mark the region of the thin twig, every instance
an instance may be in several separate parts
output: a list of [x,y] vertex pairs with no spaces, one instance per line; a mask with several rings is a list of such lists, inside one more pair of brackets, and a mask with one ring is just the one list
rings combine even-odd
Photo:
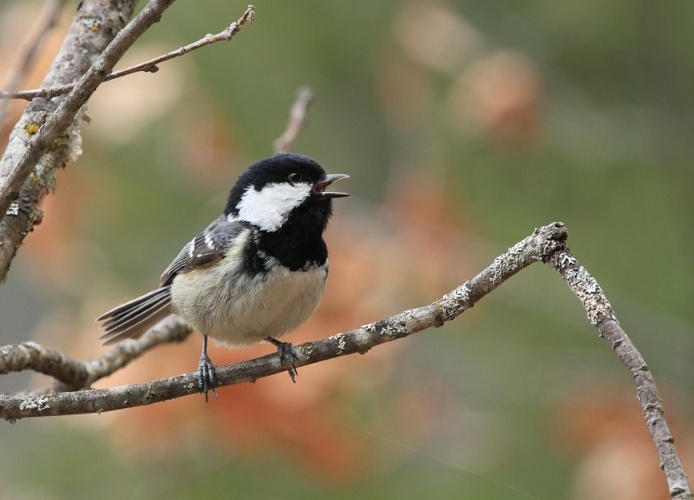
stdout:
[[288,122],[284,132],[273,143],[274,149],[276,153],[285,152],[289,152],[293,144],[306,121],[307,113],[308,108],[312,102],[314,97],[311,88],[307,87],[300,87],[297,91],[296,99],[291,107]]
[[670,496],[674,499],[692,499],[687,478],[674,446],[674,440],[664,416],[664,409],[651,372],[639,351],[621,327],[611,306],[598,283],[568,250],[564,249],[554,253],[548,263],[559,273],[582,303],[587,313],[589,322],[598,329],[600,336],[608,342],[616,354],[633,376],[637,389],[637,394],[647,426],[656,447],[669,487]]
[[157,64],[186,54],[194,50],[222,41],[229,41],[248,23],[253,24],[255,17],[255,9],[253,5],[248,5],[245,11],[239,19],[231,24],[221,32],[214,35],[210,34],[205,35],[202,39],[155,58],[119,71],[112,72],[106,77],[105,81],[109,81],[138,72],[158,72]]
[[93,383],[114,373],[118,370],[126,366],[132,361],[151,349],[159,345],[174,342],[181,342],[187,338],[191,332],[191,328],[176,316],[172,316],[161,322],[140,339],[123,342],[116,345],[100,357],[86,362],[86,369],[89,377],[83,382],[75,381],[79,388],[88,388]]
[[[210,34],[205,35],[202,39],[155,58],[121,70],[109,73],[103,81],[109,81],[139,72],[147,72],[154,73],[158,71],[158,64],[183,55],[200,48],[222,41],[229,41],[247,24],[254,22],[255,9],[253,5],[249,5],[241,17],[219,33],[214,35]],[[0,99],[20,99],[31,100],[37,97],[48,99],[68,93],[74,88],[76,84],[69,84],[36,89],[17,91],[0,91]]]
[[[24,238],[42,218],[41,202],[45,195],[55,187],[55,170],[63,167],[80,154],[81,136],[76,111],[60,118],[64,128],[60,134],[53,131],[48,135],[41,128],[51,116],[56,119],[56,109],[61,99],[49,100],[37,99],[30,102],[10,134],[7,146],[0,162],[0,190],[9,192],[0,196],[0,284],[5,280],[11,262]],[[77,11],[63,41],[62,46],[42,82],[43,87],[77,81],[88,71],[92,64],[125,26],[132,15],[137,0],[125,0],[114,3],[110,0],[84,0]],[[25,179],[33,169],[32,180]]]
[[[4,86],[10,94],[18,89],[33,65],[41,47],[46,37],[55,26],[58,18],[66,0],[48,0],[45,5],[42,13],[33,33],[32,38],[27,41],[25,45],[24,53],[19,56],[19,65],[9,74]],[[0,103],[0,127],[4,124],[9,107],[10,101],[6,100]]]
[[[13,131],[4,156],[0,161],[0,262],[0,284],[5,280],[11,262],[25,237],[42,217],[40,202],[55,185],[54,171],[80,155],[81,136],[76,121],[76,117],[89,97],[103,81],[128,48],[152,25],[160,19],[163,12],[175,0],[151,0],[129,24],[120,30],[109,27],[116,35],[85,73],[78,73],[68,80],[80,79],[73,89],[62,101],[56,110],[55,103],[39,99],[32,101]],[[84,35],[85,20],[78,21],[78,16],[84,16],[87,3],[99,3],[99,0],[85,0],[73,24],[76,28],[72,34],[78,46],[88,35]],[[247,22],[253,18],[253,7],[249,6],[242,17]],[[100,18],[96,19],[88,31],[101,32]],[[74,68],[72,64],[59,65],[57,58],[53,68]],[[91,46],[87,50],[77,51],[79,57],[91,53]],[[65,53],[74,57],[76,48],[71,46]],[[232,26],[229,30],[231,36],[241,28]],[[33,170],[34,175],[27,181]],[[121,15],[119,19],[128,19]]]
[[120,343],[98,358],[85,361],[70,357],[55,349],[41,345],[35,342],[25,342],[0,348],[0,375],[27,370],[31,370],[54,378],[56,382],[53,391],[63,392],[89,388],[94,382],[110,375],[154,347],[163,343],[182,342],[189,334],[191,329],[176,317],[171,316],[151,330],[148,335],[136,340]]

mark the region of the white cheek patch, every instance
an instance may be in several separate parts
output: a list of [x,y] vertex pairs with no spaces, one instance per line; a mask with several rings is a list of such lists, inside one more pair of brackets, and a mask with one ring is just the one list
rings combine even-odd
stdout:
[[265,231],[275,231],[283,224],[292,210],[297,207],[310,195],[311,185],[304,183],[273,183],[265,185],[259,192],[251,185],[244,193],[238,205],[238,214],[234,219],[250,222]]

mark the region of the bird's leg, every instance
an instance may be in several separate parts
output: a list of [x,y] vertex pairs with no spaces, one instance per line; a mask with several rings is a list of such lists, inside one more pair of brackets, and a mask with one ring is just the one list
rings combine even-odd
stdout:
[[293,344],[288,342],[283,342],[271,337],[267,337],[265,340],[274,345],[277,349],[282,366],[288,369],[289,376],[293,382],[296,382],[296,378],[298,374],[295,364],[299,362],[299,360],[297,352]]
[[208,400],[208,392],[211,390],[215,397],[219,397],[214,388],[217,383],[215,366],[212,363],[207,353],[207,335],[203,335],[202,353],[199,361],[198,374],[198,387],[200,392],[204,394],[206,403]]

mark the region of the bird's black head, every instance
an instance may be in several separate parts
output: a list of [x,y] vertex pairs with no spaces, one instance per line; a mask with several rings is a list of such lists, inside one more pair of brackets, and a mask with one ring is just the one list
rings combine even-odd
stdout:
[[325,191],[327,187],[335,181],[349,176],[342,174],[328,175],[316,161],[306,156],[290,153],[281,153],[261,160],[249,167],[247,171],[241,175],[230,192],[224,214],[237,220],[248,222],[267,232],[275,232],[287,224],[317,229],[322,233],[332,212],[331,198],[349,196],[345,193]]

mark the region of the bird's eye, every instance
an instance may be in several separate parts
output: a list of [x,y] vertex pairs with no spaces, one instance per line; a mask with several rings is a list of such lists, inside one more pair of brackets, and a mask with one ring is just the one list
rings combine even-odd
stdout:
[[293,172],[289,174],[288,178],[291,183],[294,183],[301,182],[302,178],[301,174],[297,172]]

